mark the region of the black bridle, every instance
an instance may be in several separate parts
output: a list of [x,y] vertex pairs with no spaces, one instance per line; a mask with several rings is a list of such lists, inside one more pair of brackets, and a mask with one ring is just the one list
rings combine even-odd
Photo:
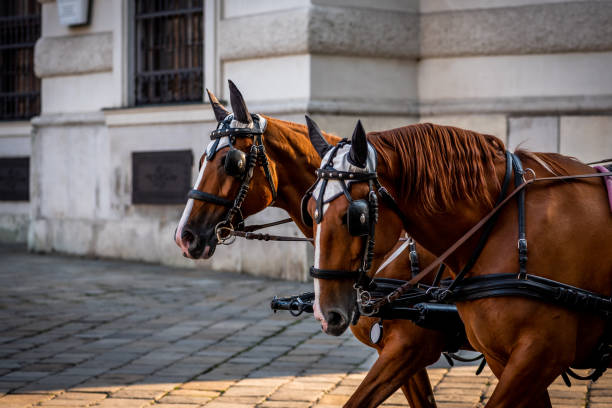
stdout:
[[[368,295],[368,289],[372,287],[372,279],[369,275],[374,255],[375,239],[375,229],[378,218],[378,195],[404,220],[403,215],[397,212],[399,208],[396,201],[384,187],[379,182],[376,171],[354,172],[337,170],[333,168],[332,163],[339,149],[349,144],[348,140],[341,140],[332,150],[326,163],[316,171],[317,178],[314,184],[306,193],[302,201],[303,218],[306,223],[313,223],[306,211],[306,205],[318,183],[322,182],[316,202],[316,208],[314,214],[314,222],[320,224],[323,217],[323,211],[325,190],[329,181],[332,180],[340,182],[342,192],[349,202],[347,213],[347,227],[353,236],[365,236],[365,242],[363,250],[361,264],[357,270],[330,269],[310,268],[310,274],[313,278],[330,280],[349,279],[354,281],[354,288],[356,289],[358,302],[370,300],[360,298]],[[367,220],[368,224],[362,231],[357,233],[351,232],[351,222],[359,222],[360,220],[351,219],[351,208],[366,200],[354,200],[351,196],[347,182],[367,182],[369,187],[367,198]]]
[[[241,184],[234,200],[229,200],[219,196],[194,189],[190,190],[187,197],[193,199],[229,208],[225,218],[215,226],[215,235],[219,244],[228,244],[235,229],[240,230],[244,228],[244,219],[240,210],[249,190],[255,166],[259,164],[263,167],[264,172],[272,193],[272,204],[277,199],[277,190],[272,175],[268,159],[263,142],[263,136],[267,123],[265,119],[256,114],[252,114],[253,122],[253,127],[230,127],[234,114],[230,114],[218,125],[217,129],[211,132],[210,138],[215,141],[211,148],[207,158],[208,162],[213,159],[222,138],[228,137],[230,150],[228,157],[232,151],[241,152],[233,146],[238,138],[252,138],[253,142],[248,154],[244,157],[245,163],[233,163],[233,167],[240,170],[229,174],[240,179]],[[225,168],[228,172],[227,162]],[[232,157],[240,157],[239,154]]]

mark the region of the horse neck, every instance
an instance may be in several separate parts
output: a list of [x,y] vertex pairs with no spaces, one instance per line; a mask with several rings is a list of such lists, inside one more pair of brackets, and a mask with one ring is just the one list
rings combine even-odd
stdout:
[[[285,210],[305,236],[312,237],[312,228],[307,226],[302,222],[301,213],[301,200],[306,191],[316,181],[315,170],[319,167],[321,159],[310,142],[307,127],[303,125],[267,117],[268,122],[264,138],[264,143],[266,147],[266,152],[274,165],[277,179],[277,189],[278,195],[274,206]],[[326,134],[327,138],[335,144],[339,139]]]
[[[388,188],[397,201],[409,224],[406,227],[407,232],[421,245],[436,256],[440,255],[489,212],[492,207],[483,201],[476,201],[468,199],[457,199],[446,211],[433,213],[426,210],[413,198],[419,191],[414,191],[408,196],[400,197],[398,192],[402,190],[400,183],[404,179],[401,166],[387,166],[388,163],[399,163],[400,157],[395,151],[386,151],[389,158],[387,163],[382,163],[377,169],[381,183]],[[445,263],[452,269],[456,271],[468,260],[477,244],[473,238],[452,254]],[[495,159],[495,175],[491,174],[487,179],[486,188],[494,197],[498,194],[499,186],[505,175],[506,164],[505,159]],[[415,175],[408,174],[407,183],[415,183]],[[415,167],[408,165],[404,167],[408,169]]]

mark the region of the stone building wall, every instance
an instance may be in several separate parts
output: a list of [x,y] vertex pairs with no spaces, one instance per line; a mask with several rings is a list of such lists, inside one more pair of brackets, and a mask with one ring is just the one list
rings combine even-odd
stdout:
[[[421,0],[204,0],[204,83],[222,98],[228,99],[227,78],[231,78],[241,88],[251,111],[300,122],[307,111],[324,129],[349,137],[357,118],[362,119],[367,130],[381,130],[422,121],[460,126],[499,136],[512,148],[519,144],[535,150],[556,151],[588,161],[612,154],[612,2],[590,0],[567,2],[544,0]],[[209,104],[132,107],[130,9],[128,0],[94,0],[91,24],[72,29],[59,25],[55,0],[43,0],[43,34],[36,47],[36,72],[42,79],[42,114],[30,123],[0,124],[0,153],[31,154],[31,203],[15,205],[0,202],[0,240],[26,240],[32,250],[121,258],[244,272],[304,280],[312,251],[306,244],[240,242],[228,248],[219,248],[211,260],[194,263],[182,258],[171,237],[183,206],[131,204],[131,152],[190,149],[199,157],[215,124]],[[280,210],[269,209],[253,218],[256,224],[283,216]],[[280,233],[298,233],[294,226],[280,228]],[[266,250],[266,261],[249,255]]]

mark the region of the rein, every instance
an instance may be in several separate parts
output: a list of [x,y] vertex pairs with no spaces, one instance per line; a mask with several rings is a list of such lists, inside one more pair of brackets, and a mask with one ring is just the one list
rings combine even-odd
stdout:
[[407,291],[412,288],[428,275],[449,256],[468,240],[490,220],[514,197],[532,184],[545,181],[560,181],[612,176],[612,172],[564,176],[536,177],[532,169],[526,169],[533,174],[533,178],[527,179],[523,178],[523,183],[517,187],[511,192],[485,216],[442,254],[422,271],[404,284],[385,297],[372,304],[365,305],[368,314],[374,314],[381,308],[397,300]]

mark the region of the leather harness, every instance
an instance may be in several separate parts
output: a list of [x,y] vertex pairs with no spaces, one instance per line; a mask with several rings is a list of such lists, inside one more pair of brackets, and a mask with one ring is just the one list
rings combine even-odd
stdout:
[[[604,373],[612,361],[612,298],[559,282],[527,273],[527,242],[525,228],[525,191],[527,186],[537,182],[567,180],[612,176],[612,172],[566,176],[536,177],[532,169],[527,169],[533,176],[527,180],[520,159],[510,152],[506,152],[506,170],[499,198],[490,212],[423,271],[415,275],[407,282],[402,282],[391,291],[383,294],[377,293],[378,278],[373,280],[367,276],[373,254],[375,224],[378,216],[376,194],[397,214],[406,227],[408,223],[398,204],[378,180],[376,172],[358,173],[342,172],[329,167],[331,160],[317,173],[317,181],[322,180],[322,191],[327,180],[338,180],[355,179],[368,182],[370,190],[368,197],[370,205],[370,231],[364,251],[362,266],[356,271],[311,269],[311,276],[321,279],[354,279],[359,312],[364,315],[391,318],[407,318],[417,322],[423,314],[415,313],[415,303],[419,305],[444,305],[451,306],[456,302],[492,297],[513,296],[525,297],[554,304],[582,312],[592,313],[603,317],[606,323],[605,332],[588,364],[596,369],[586,377],[578,375],[568,368],[562,376],[566,384],[570,385],[568,375],[574,378],[596,380]],[[476,262],[486,243],[501,209],[515,196],[517,200],[518,212],[518,238],[517,243],[519,268],[518,273],[489,275],[467,278],[467,274]],[[471,257],[455,279],[440,282],[444,260],[482,227],[483,233]],[[418,283],[440,265],[432,287]],[[321,223],[322,193],[318,196],[315,220]],[[514,175],[514,190],[506,194],[512,172]],[[354,202],[344,182],[343,191],[349,201]],[[420,306],[423,311],[432,306]]]
[[[193,199],[229,208],[224,220],[215,225],[215,234],[219,244],[229,244],[228,240],[232,237],[235,229],[244,229],[244,219],[241,212],[241,207],[250,187],[254,169],[257,164],[261,164],[272,193],[273,203],[277,197],[277,191],[270,168],[268,159],[262,139],[267,123],[265,119],[256,114],[252,114],[253,122],[253,127],[230,127],[233,120],[233,114],[229,114],[225,119],[218,124],[217,129],[211,132],[210,138],[215,141],[210,150],[210,155],[207,160],[212,160],[217,151],[221,139],[228,136],[230,151],[237,150],[234,146],[237,138],[253,138],[253,143],[249,152],[245,157],[244,170],[232,175],[238,178],[241,183],[235,198],[231,200],[194,189],[190,190],[187,197]],[[241,168],[243,166],[235,166]]]

